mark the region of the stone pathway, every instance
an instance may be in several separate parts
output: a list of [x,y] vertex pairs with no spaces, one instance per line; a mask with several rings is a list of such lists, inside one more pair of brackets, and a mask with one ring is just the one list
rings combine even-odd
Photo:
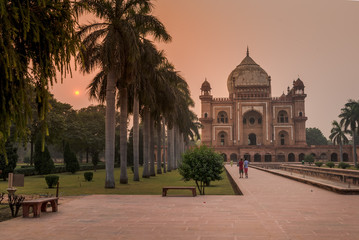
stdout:
[[14,239],[82,239],[169,239],[173,240],[180,239],[190,240],[215,239],[247,240],[288,239],[359,239],[359,196],[341,195],[261,171],[249,168],[249,179],[239,179],[237,166],[226,166],[244,194],[243,196],[208,196],[186,197],[138,196],[102,195],[96,195],[72,198],[61,204],[58,213],[45,213],[36,219],[30,218],[26,219],[18,218],[0,223],[1,238],[9,240]]
[[322,185],[323,189],[330,188],[341,190],[346,190],[348,191],[350,195],[350,191],[352,192],[351,194],[358,194],[359,192],[359,186],[357,185],[351,184],[350,182],[346,183],[322,178],[318,177],[315,177],[308,175],[296,173],[291,172],[278,169],[261,169],[264,171],[271,172],[275,174],[284,176],[288,178],[295,178],[303,182],[310,182],[316,185]]

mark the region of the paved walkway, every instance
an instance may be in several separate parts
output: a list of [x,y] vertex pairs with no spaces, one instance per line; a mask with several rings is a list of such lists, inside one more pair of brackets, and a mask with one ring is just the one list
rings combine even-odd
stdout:
[[102,195],[79,197],[65,202],[59,206],[59,213],[43,213],[40,218],[18,218],[0,223],[0,234],[2,239],[64,239],[68,240],[77,239],[166,239],[194,239],[198,240],[207,239],[255,240],[280,239],[346,239],[359,239],[359,196],[340,195],[255,169],[249,169],[249,179],[238,179],[238,167],[226,166],[245,196],[208,196],[186,197],[136,196]]
[[326,189],[330,189],[335,192],[341,192],[347,194],[358,194],[359,192],[359,186],[357,185],[351,184],[350,182],[346,182],[346,183],[333,180],[326,179],[318,177],[316,177],[304,174],[295,173],[283,170],[277,169],[261,169],[264,171],[270,172],[275,174],[284,176],[288,178],[292,178],[297,180],[301,182],[310,183],[314,185],[315,186],[319,186],[322,188]]

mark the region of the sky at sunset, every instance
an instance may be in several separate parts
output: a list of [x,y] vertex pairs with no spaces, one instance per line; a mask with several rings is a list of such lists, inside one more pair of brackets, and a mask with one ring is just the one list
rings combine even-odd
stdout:
[[[251,56],[272,78],[272,97],[279,97],[292,83],[299,76],[306,86],[305,91],[307,95],[306,104],[307,127],[319,127],[327,138],[331,128],[331,122],[337,119],[341,109],[348,99],[359,100],[359,1],[335,0],[156,0],[153,14],[163,22],[174,40],[168,44],[157,44],[160,49],[164,49],[168,58],[189,84],[192,96],[196,103],[194,110],[199,117],[201,108],[199,98],[201,85],[205,78],[211,83],[213,97],[228,97],[227,82],[228,74],[245,58],[247,45]],[[73,68],[73,77],[64,79],[63,83],[54,84],[52,92],[59,101],[70,103],[76,110],[97,102],[89,102],[86,88],[96,73],[83,75]]]

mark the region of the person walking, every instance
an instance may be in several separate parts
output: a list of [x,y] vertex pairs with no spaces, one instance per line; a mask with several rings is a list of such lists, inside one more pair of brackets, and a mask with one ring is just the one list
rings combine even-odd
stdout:
[[248,169],[249,161],[246,159],[245,158],[244,164],[244,168],[245,178],[248,178]]
[[238,163],[239,169],[240,178],[243,178],[244,164],[242,157]]

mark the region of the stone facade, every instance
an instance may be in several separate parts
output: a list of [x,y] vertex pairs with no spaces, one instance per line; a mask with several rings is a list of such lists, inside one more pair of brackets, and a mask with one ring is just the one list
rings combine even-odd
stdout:
[[[305,100],[306,96],[304,83],[299,78],[293,82],[293,87],[286,89],[287,93],[279,97],[271,97],[271,78],[249,55],[248,49],[247,55],[242,61],[230,74],[227,81],[227,86],[229,93],[229,98],[212,98],[210,84],[206,79],[202,85],[200,98],[201,102],[201,115],[200,119],[202,126],[202,143],[213,147],[224,155],[226,161],[231,160],[235,161],[239,158],[245,158],[255,162],[297,162],[302,160],[306,154],[313,154],[316,159],[339,161],[339,148],[333,145],[323,146],[307,146],[306,141],[306,125],[307,117],[305,113]],[[346,162],[352,159],[351,146],[345,146],[343,151]]]

